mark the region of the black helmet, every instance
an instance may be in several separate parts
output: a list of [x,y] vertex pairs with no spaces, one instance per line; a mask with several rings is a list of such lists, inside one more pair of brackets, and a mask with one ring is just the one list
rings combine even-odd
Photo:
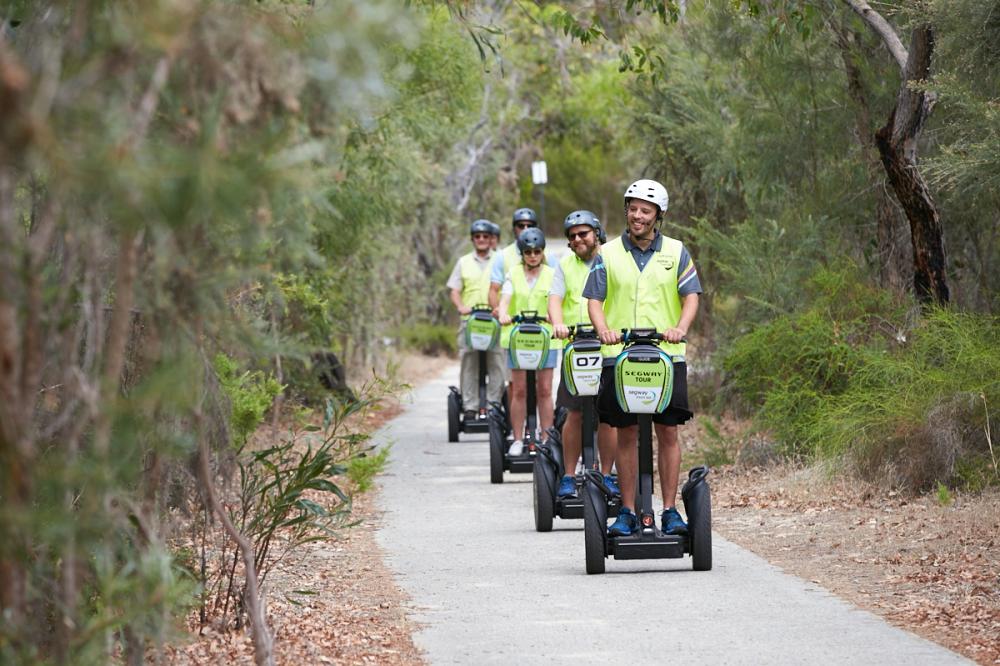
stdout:
[[536,227],[524,230],[518,238],[517,243],[518,250],[523,253],[527,249],[539,249],[544,250],[546,244],[544,234],[541,230]]
[[512,223],[515,224],[520,221],[531,221],[536,227],[538,222],[537,217],[534,210],[530,208],[518,208],[513,214],[512,219]]
[[575,226],[585,225],[591,227],[599,237],[601,233],[601,223],[595,214],[586,210],[578,210],[571,213],[565,218],[564,225],[564,233],[568,234],[569,230]]
[[490,221],[491,233],[498,238],[502,237],[501,236],[501,226],[497,224]]
[[598,221],[597,229],[597,233],[599,242],[603,245],[603,244],[607,243],[607,234],[602,224]]
[[485,219],[477,219],[470,224],[470,235],[480,233],[493,234],[493,223]]

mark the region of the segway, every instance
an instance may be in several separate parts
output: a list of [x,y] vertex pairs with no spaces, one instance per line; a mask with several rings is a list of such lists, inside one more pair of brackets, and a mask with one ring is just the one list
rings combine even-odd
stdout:
[[[592,325],[569,326],[570,340],[564,348],[562,364],[562,381],[570,395],[588,397],[583,406],[581,431],[582,441],[583,472],[576,477],[577,493],[574,497],[557,498],[558,484],[565,468],[560,438],[551,438],[539,447],[533,476],[535,531],[546,532],[552,530],[554,516],[564,519],[581,519],[585,516],[582,490],[587,473],[593,471],[604,480],[599,471],[596,450],[596,409],[595,400],[599,389],[602,367],[601,344]],[[607,499],[606,515],[617,516],[619,499],[610,495]]]
[[535,373],[544,364],[549,350],[550,332],[540,324],[546,320],[535,311],[525,311],[513,317],[514,327],[510,333],[509,356],[514,369],[527,370],[526,419],[524,424],[516,424],[516,427],[523,427],[527,430],[523,441],[524,447],[521,455],[511,456],[508,451],[514,439],[513,427],[503,427],[498,409],[491,410],[489,421],[490,449],[490,483],[502,483],[504,470],[513,473],[532,473],[535,459],[540,442],[537,433],[537,405]]
[[599,474],[588,472],[584,490],[584,519],[586,570],[588,574],[604,573],[606,557],[623,560],[640,559],[680,558],[689,553],[695,571],[704,571],[712,569],[711,532],[711,505],[710,490],[706,480],[708,468],[704,466],[695,467],[690,471],[681,493],[688,519],[688,535],[671,535],[662,533],[656,525],[652,504],[653,471],[652,414],[663,412],[669,404],[673,387],[673,364],[670,356],[657,346],[663,335],[652,329],[622,330],[625,347],[615,361],[616,398],[625,412],[638,414],[638,530],[627,536],[610,536],[607,531],[607,505],[608,493]]
[[[459,442],[459,433],[485,433],[489,431],[489,413],[491,406],[487,400],[487,353],[494,348],[498,342],[500,333],[500,324],[492,315],[491,309],[486,305],[475,305],[466,320],[465,341],[469,348],[477,351],[479,367],[478,385],[479,403],[475,420],[467,420],[461,392],[456,386],[449,386],[448,405],[448,442]],[[505,409],[502,405],[498,409]]]

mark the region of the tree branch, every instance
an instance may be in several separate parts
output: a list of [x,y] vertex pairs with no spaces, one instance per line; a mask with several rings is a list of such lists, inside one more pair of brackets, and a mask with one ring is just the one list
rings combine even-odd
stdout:
[[901,69],[906,71],[908,56],[907,50],[891,25],[864,0],[843,0],[846,4],[866,22],[880,37]]
[[236,544],[243,560],[245,577],[245,600],[251,625],[251,636],[254,647],[255,663],[259,666],[274,666],[273,641],[268,628],[259,590],[253,547],[248,540],[235,526],[216,495],[209,461],[210,453],[204,423],[204,415],[200,402],[195,408],[194,416],[197,428],[198,454],[198,472],[207,505],[217,516],[221,522],[225,531]]

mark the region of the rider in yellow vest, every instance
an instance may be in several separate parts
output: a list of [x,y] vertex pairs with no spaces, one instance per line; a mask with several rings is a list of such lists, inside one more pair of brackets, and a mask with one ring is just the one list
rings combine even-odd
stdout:
[[649,180],[638,180],[624,192],[627,232],[603,246],[600,261],[591,272],[584,290],[590,317],[603,343],[610,346],[604,348],[605,361],[598,407],[600,420],[618,428],[616,462],[622,494],[622,508],[608,532],[615,535],[626,535],[638,528],[634,504],[638,461],[636,416],[622,411],[615,397],[613,363],[620,348],[621,328],[656,328],[667,340],[661,345],[674,359],[674,388],[670,404],[664,412],[653,416],[658,447],[657,460],[664,509],[662,514],[663,532],[671,534],[685,534],[688,528],[675,507],[681,456],[677,428],[693,416],[688,406],[684,339],[697,313],[701,286],[691,257],[681,242],[662,235],[658,228],[668,205],[668,195],[662,184]]
[[519,208],[512,214],[512,223],[514,239],[510,244],[495,254],[490,272],[490,280],[489,303],[491,307],[495,308],[499,305],[501,287],[509,270],[521,260],[517,241],[523,231],[530,228],[538,228],[537,214],[530,208]]
[[[465,338],[466,318],[475,306],[488,307],[490,267],[493,256],[494,224],[487,220],[481,219],[473,222],[469,228],[474,250],[458,259],[447,282],[451,301],[462,318],[458,334],[458,345],[461,361],[460,382],[466,421],[486,418],[485,410],[479,408],[478,382],[479,378],[478,352],[468,348]],[[506,372],[503,349],[498,346],[487,352],[487,398],[490,402],[501,401]]]
[[[544,318],[547,310],[548,296],[554,272],[553,268],[546,264],[544,253],[545,243],[544,235],[537,227],[522,231],[517,242],[521,256],[519,261],[510,267],[502,287],[499,305],[499,322],[505,326],[500,337],[503,348],[508,348],[512,327],[512,316],[526,311],[535,311]],[[515,439],[508,451],[511,456],[521,455],[523,451],[522,430],[526,415],[527,370],[511,369],[511,388],[510,413]],[[556,350],[550,349],[541,369],[535,371],[538,422],[543,433],[553,424],[552,377],[558,354]],[[513,369],[513,363],[508,358],[508,365]],[[542,324],[547,328],[551,329],[548,324]]]
[[[579,210],[569,214],[564,221],[564,229],[571,251],[563,257],[556,268],[549,294],[548,314],[556,339],[563,339],[569,336],[569,326],[590,323],[586,299],[581,295],[589,273],[598,259],[603,231],[598,218],[591,211]],[[582,446],[582,412],[585,401],[594,400],[593,396],[572,396],[567,390],[564,382],[560,382],[555,405],[569,410],[562,432],[565,469],[557,493],[560,499],[576,495],[575,473]],[[600,462],[605,484],[612,493],[618,494],[619,490],[611,474],[616,446],[612,426],[601,423],[598,429],[598,445]]]

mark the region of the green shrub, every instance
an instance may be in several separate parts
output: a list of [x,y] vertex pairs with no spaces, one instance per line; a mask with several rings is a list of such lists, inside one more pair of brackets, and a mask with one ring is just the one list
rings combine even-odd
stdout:
[[774,432],[788,455],[808,454],[814,441],[814,427],[829,398],[843,393],[864,363],[866,348],[882,352],[894,343],[894,333],[905,317],[905,308],[888,294],[863,284],[856,268],[848,266],[840,269],[821,269],[804,286],[812,305],[798,313],[780,316],[737,339],[723,357],[722,364],[727,374],[727,384],[755,413],[760,425]]
[[240,449],[263,420],[265,414],[283,387],[270,375],[266,375],[260,371],[242,371],[237,361],[221,353],[215,356],[213,364],[223,391],[229,399],[231,406],[230,428],[232,444]]
[[687,457],[685,464],[691,466],[698,464],[704,464],[711,468],[715,468],[734,463],[736,444],[721,434],[714,420],[700,417],[699,421],[704,430],[704,437],[699,440],[697,447],[692,456]]
[[346,472],[348,477],[355,485],[357,491],[362,493],[366,492],[372,487],[375,477],[383,471],[388,461],[390,446],[385,446],[374,452],[370,451],[360,453],[349,461]]
[[925,312],[914,324],[906,323],[916,310],[887,293],[862,284],[856,272],[821,270],[807,285],[812,304],[799,313],[782,316],[736,340],[723,360],[729,386],[756,412],[757,423],[775,434],[785,455],[843,459],[864,475],[915,489],[932,489],[940,482],[975,490],[1000,481],[991,447],[989,406],[1000,404],[1000,325],[997,318],[938,309]]
[[455,328],[447,325],[442,325],[419,323],[402,329],[397,333],[404,348],[414,350],[426,354],[434,355],[447,354],[452,355],[457,353],[457,336]]
[[850,389],[830,400],[815,428],[817,443],[826,455],[849,454],[864,470],[890,472],[895,481],[918,488],[932,488],[938,481],[973,489],[1000,482],[993,461],[989,432],[995,428],[995,415],[990,415],[988,407],[1000,403],[1000,321],[995,317],[936,309],[928,312],[898,348],[880,353],[867,349],[863,365],[851,380]]

